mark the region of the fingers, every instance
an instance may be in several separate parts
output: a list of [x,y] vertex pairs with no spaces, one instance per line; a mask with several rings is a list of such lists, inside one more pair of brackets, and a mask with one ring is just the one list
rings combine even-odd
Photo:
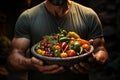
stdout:
[[104,59],[100,58],[100,55],[98,53],[97,55],[93,53],[92,54],[88,59],[88,61],[91,66],[91,71],[93,69],[97,69],[103,66],[104,61],[101,61]]
[[29,58],[29,67],[34,70],[37,70],[38,67],[43,65],[43,62],[40,60],[34,57],[33,56],[30,60]]
[[90,71],[91,67],[90,65],[86,63],[80,62],[79,65],[84,68],[87,72]]
[[59,67],[58,65],[43,65],[43,61],[40,60],[34,57],[32,57],[31,61],[35,68],[44,74],[54,74],[59,73],[65,71],[63,67]]
[[43,71],[43,74],[53,74],[60,73],[65,71],[63,67],[59,67],[55,68],[50,69],[52,70],[47,70]]
[[58,65],[48,65],[44,66],[39,66],[39,71],[43,73],[44,74],[54,74],[58,73],[63,72],[65,71],[63,67],[59,67]]
[[92,70],[96,68],[96,66],[100,66],[95,64],[97,63],[96,59],[93,58],[95,57],[90,57],[89,61],[87,63],[85,62],[81,62],[78,64],[73,65],[75,66],[70,67],[70,71],[71,70],[75,73],[79,73],[86,74],[90,72]]
[[102,51],[99,51],[95,54],[93,54],[93,57],[96,58],[97,62],[101,64],[104,64],[106,61],[106,56],[107,56],[104,51],[100,50]]
[[72,67],[69,68],[75,73],[80,73],[85,74],[89,72],[90,66],[87,64],[81,62],[78,64],[76,64]]
[[77,74],[79,73],[79,71],[73,67],[70,67],[70,70]]
[[32,57],[31,60],[32,64],[36,64],[43,65],[43,61],[40,60],[34,57]]
[[90,38],[89,42],[92,46],[94,40],[92,38],[91,40]]
[[47,71],[51,71],[56,69],[60,67],[57,65],[46,65],[44,66],[39,66],[39,70],[42,72]]
[[90,55],[87,62],[86,63],[84,62],[80,62],[79,64],[75,64],[75,65],[69,68],[75,73],[81,73],[85,74],[89,72],[94,69],[98,69],[101,68],[102,65],[100,64],[103,64],[105,61],[104,57],[105,58],[103,54],[102,56],[103,52],[100,51],[96,54],[92,53],[91,57]]

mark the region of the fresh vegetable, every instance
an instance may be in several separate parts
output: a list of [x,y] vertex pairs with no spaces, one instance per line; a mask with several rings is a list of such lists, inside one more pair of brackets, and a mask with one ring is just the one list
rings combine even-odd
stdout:
[[90,42],[86,40],[79,38],[77,38],[76,41],[78,41],[81,45],[84,44],[90,44]]
[[61,44],[61,48],[64,50],[67,45],[67,42],[62,42]]
[[71,38],[72,37],[76,39],[81,37],[75,32],[68,32],[68,34]]
[[55,50],[54,53],[55,58],[56,57],[60,57],[60,50]]
[[71,39],[68,37],[61,37],[59,40],[60,42],[69,41]]
[[76,54],[75,50],[72,49],[67,51],[67,56],[69,57],[76,56]]
[[90,45],[88,44],[84,44],[83,43],[82,48],[87,50],[88,52],[90,49]]
[[67,42],[62,42],[61,45],[62,51],[65,51],[69,49],[69,44],[68,46]]
[[74,44],[74,40],[70,40],[69,44],[70,42],[70,44]]
[[65,52],[69,49],[69,45],[66,45],[65,49],[62,51],[66,51]]
[[61,35],[62,33],[65,37],[67,35],[67,31],[65,30],[61,30]]
[[38,54],[45,56],[52,57],[59,57],[63,58],[75,56],[78,56],[85,53],[90,51],[91,42],[88,41],[80,38],[80,36],[75,32],[68,32],[65,30],[60,29],[60,32],[56,34],[47,35],[43,37],[43,40],[42,40],[36,45],[35,50]]
[[77,52],[80,52],[80,48],[81,46],[79,42],[77,41],[75,41],[73,45],[73,49]]
[[61,46],[57,44],[53,46],[55,50],[61,50]]
[[37,53],[41,55],[44,55],[45,53],[45,51],[40,49],[37,49]]
[[60,55],[61,58],[66,58],[68,56],[66,52],[62,52]]

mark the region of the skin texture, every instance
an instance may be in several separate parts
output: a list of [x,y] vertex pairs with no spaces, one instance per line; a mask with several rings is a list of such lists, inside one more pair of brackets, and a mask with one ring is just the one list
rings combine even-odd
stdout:
[[[56,65],[44,65],[44,63],[40,60],[34,57],[31,58],[25,57],[27,49],[28,50],[30,46],[30,40],[26,38],[18,38],[14,37],[12,41],[12,47],[9,58],[8,57],[8,62],[11,67],[11,69],[14,69],[16,71],[25,71],[33,69],[31,70],[37,70],[44,74],[53,74],[60,73],[65,71],[64,67],[63,67]],[[91,56],[88,60],[89,63],[80,62],[79,64],[76,64],[70,67],[70,70],[77,74],[78,73],[83,73],[83,74],[87,73],[93,68],[97,67],[99,63],[101,65],[105,63],[108,58],[108,54],[106,50],[105,51],[104,43],[104,39],[102,38],[98,38],[93,40],[93,45],[95,48],[95,49],[92,56]],[[48,0],[46,0],[45,5],[48,10],[55,16],[60,16],[60,17],[65,15],[69,10],[70,5],[70,1],[68,0],[67,4],[66,4],[62,6],[55,6],[51,4],[50,3]],[[96,62],[97,65],[95,65]],[[94,63],[94,66],[93,64]]]
[[18,71],[19,71],[23,70],[22,71],[26,70],[24,71],[32,69],[34,70],[38,70],[44,74],[50,74],[59,73],[64,71],[64,68],[62,67],[57,66],[59,65],[48,65],[50,66],[46,65],[43,65],[43,62],[41,60],[34,58],[36,57],[29,58],[25,58],[24,56],[26,51],[29,46],[30,42],[30,40],[25,38],[14,38],[12,42],[12,50],[11,55],[10,55],[8,60],[10,64],[12,67],[12,69],[14,69]]
[[94,40],[93,39],[92,45],[94,46],[94,50],[92,54],[88,59],[88,62],[90,63],[81,62],[78,64],[76,64],[69,68],[74,72],[77,73],[80,73],[78,72],[85,74],[89,72],[90,70],[98,68],[106,63],[106,62],[108,58],[108,54],[104,46],[104,38],[98,38]]

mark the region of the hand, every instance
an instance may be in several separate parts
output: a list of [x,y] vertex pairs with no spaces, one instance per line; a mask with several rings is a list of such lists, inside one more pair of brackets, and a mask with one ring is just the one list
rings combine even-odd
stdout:
[[96,56],[98,55],[95,56],[93,53],[88,59],[88,61],[86,62],[81,62],[77,64],[74,64],[74,65],[70,67],[70,70],[77,74],[79,73],[86,74],[90,72],[91,70],[99,68],[101,65],[100,61],[98,60],[100,56],[101,55]]
[[77,74],[80,73],[85,74],[90,73],[88,72],[92,69],[92,65],[91,67],[88,63],[82,62],[78,63],[80,64],[76,64],[71,67],[70,66],[70,70]]
[[43,65],[43,61],[40,60],[34,57],[32,57],[31,61],[34,67],[34,68],[38,70],[44,74],[53,74],[60,73],[65,71],[63,67],[59,67],[58,65]]
[[85,74],[89,73],[89,71],[95,68],[95,64],[94,66],[93,62],[94,61],[90,56],[89,60],[93,61],[92,62],[81,62],[77,64],[74,64],[74,65],[70,67],[70,70],[77,74],[80,73]]
[[89,72],[89,71],[93,69],[98,69],[102,67],[100,66],[102,66],[107,62],[108,58],[108,54],[104,46],[104,38],[103,37],[101,38],[97,38],[93,40],[90,40],[90,41],[94,47],[94,50],[91,56],[88,58],[88,62],[87,63],[83,62],[81,62],[78,64],[76,64],[69,68],[74,72],[77,73],[81,73],[85,74]]

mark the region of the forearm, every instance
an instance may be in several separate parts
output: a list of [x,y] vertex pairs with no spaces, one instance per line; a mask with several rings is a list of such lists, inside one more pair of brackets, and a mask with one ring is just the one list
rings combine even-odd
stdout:
[[93,44],[94,48],[95,48],[93,54],[94,52],[94,58],[95,56],[96,60],[103,64],[108,60],[108,53],[105,48],[104,43],[104,39],[102,38],[98,39],[96,39]]
[[16,52],[17,53],[13,53],[8,57],[8,61],[9,69],[13,70],[12,69],[19,71],[25,71],[31,69],[33,69],[32,62],[31,63],[31,58],[27,58],[22,55],[21,54]]

